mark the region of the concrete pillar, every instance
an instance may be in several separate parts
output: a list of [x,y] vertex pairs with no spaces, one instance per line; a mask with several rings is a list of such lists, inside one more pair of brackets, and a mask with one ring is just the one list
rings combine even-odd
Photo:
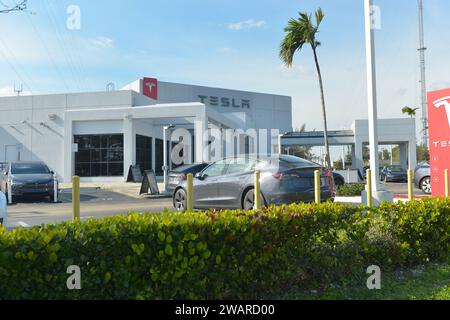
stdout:
[[399,145],[400,161],[400,166],[405,169],[408,169],[408,145],[405,143],[403,143]]
[[355,145],[352,145],[351,148],[352,164],[352,169],[355,170],[357,169],[356,158],[356,150]]
[[70,182],[73,174],[74,174],[74,158],[73,141],[74,143],[73,136],[73,122],[69,115],[66,112],[64,122],[64,134],[63,160],[64,161],[63,166],[63,171],[62,176],[64,182]]
[[355,169],[360,171],[360,172],[362,175],[364,170],[363,159],[363,143],[359,141],[355,141],[354,152],[354,161],[355,159],[354,165],[353,165]]
[[208,155],[208,150],[207,146],[208,140],[208,120],[205,114],[200,116],[196,117],[195,124],[195,163],[199,163],[207,161]]
[[129,167],[136,164],[136,137],[134,129],[132,117],[126,117],[123,121],[123,125],[124,147],[124,180],[126,180],[129,169]]
[[416,170],[415,169],[417,165],[417,149],[416,140],[410,140],[408,144],[408,153],[409,165],[412,170]]

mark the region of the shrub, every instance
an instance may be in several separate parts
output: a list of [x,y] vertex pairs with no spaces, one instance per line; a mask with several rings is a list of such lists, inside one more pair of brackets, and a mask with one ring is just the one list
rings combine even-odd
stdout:
[[[384,271],[434,260],[439,261],[449,257],[450,200],[432,199],[421,202],[412,202],[405,204],[387,204],[371,209],[331,203],[294,205],[268,208],[260,211],[210,211],[185,214],[180,213],[146,214],[132,213],[128,215],[74,223],[69,223],[9,231],[0,228],[0,298],[13,299],[215,299],[229,298],[250,299],[266,298],[291,287],[315,288],[350,282],[365,281],[367,267],[375,263]],[[66,271],[69,265],[78,265],[81,269],[81,290],[69,291],[66,286]]]
[[359,183],[348,183],[350,184],[345,184],[337,187],[337,196],[347,197],[360,196],[365,189],[365,184]]

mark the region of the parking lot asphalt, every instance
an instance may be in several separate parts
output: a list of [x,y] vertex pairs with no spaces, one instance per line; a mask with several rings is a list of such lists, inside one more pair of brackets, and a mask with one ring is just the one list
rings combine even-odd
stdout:
[[[173,211],[171,198],[151,198],[147,197],[141,198],[101,188],[87,187],[81,189],[81,219],[96,218],[121,214],[126,214],[130,212],[162,212],[166,209]],[[72,216],[71,189],[63,189],[60,195],[58,203],[52,203],[47,200],[27,198],[29,199],[17,199],[15,204],[8,206],[8,214],[9,226],[13,228],[18,227],[30,227],[43,224],[52,224],[65,221],[70,221]],[[407,184],[403,183],[382,183],[383,188],[397,195],[407,195]],[[424,196],[420,189],[414,188],[414,194],[418,196]]]
[[[164,209],[173,210],[171,198],[151,198],[147,197],[139,199],[114,192],[106,190],[94,188],[82,188],[80,197],[81,203],[81,219],[97,218],[119,214],[126,214],[130,212],[163,212]],[[17,199],[16,203],[8,206],[8,218],[10,227],[29,227],[44,224],[51,224],[71,220],[72,214],[71,191],[66,189],[61,192],[58,203],[52,203],[47,200],[29,198],[21,199]]]

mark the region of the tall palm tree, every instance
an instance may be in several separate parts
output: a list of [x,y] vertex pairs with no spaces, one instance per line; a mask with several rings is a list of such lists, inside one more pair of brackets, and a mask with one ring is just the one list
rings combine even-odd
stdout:
[[325,158],[326,165],[329,169],[331,165],[328,138],[328,131],[326,111],[325,100],[322,76],[317,54],[317,49],[321,44],[317,39],[317,35],[319,31],[319,27],[325,15],[320,7],[315,13],[315,26],[313,21],[312,16],[305,13],[300,12],[298,19],[291,18],[288,23],[287,27],[284,29],[285,33],[285,36],[280,46],[280,50],[279,54],[280,58],[288,68],[292,67],[294,55],[298,51],[300,52],[305,44],[309,44],[311,47],[313,52],[315,64],[317,70],[321,95],[322,110],[324,126],[324,134]]
[[412,118],[416,116],[416,111],[420,109],[418,108],[414,108],[414,109],[409,107],[405,107],[402,109],[402,113],[405,114],[409,115]]

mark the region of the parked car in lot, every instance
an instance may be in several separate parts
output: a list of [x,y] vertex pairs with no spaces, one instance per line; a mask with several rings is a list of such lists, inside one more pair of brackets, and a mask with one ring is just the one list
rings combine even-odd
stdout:
[[[276,205],[303,202],[314,202],[314,170],[321,170],[321,197],[322,201],[334,200],[335,190],[332,172],[315,163],[296,157],[287,155],[261,156],[245,155],[247,156],[228,158],[212,163],[196,175],[194,181],[194,208],[199,209],[219,208],[250,209],[254,206],[254,171],[258,169],[261,173],[260,183],[261,187],[261,203],[266,206],[272,204]],[[184,211],[186,207],[186,181],[182,181],[175,190],[173,196],[173,206],[180,211]]]
[[416,187],[417,187],[422,190],[425,194],[429,194],[428,195],[432,193],[431,184],[431,177],[430,164],[427,162],[423,162],[425,163],[419,164],[415,170],[414,177]]
[[8,181],[11,180],[11,185],[12,197],[25,196],[31,196],[48,197],[52,198],[54,194],[54,182],[53,173],[44,162],[26,162],[18,161],[16,162],[12,162],[7,165],[5,170],[0,174],[0,190],[8,196]]
[[208,163],[196,163],[192,164],[189,164],[183,165],[169,172],[168,176],[168,180],[167,191],[172,192],[176,189],[176,188],[181,182],[186,180],[188,174],[192,174],[194,175],[201,171],[208,166]]
[[398,165],[391,165],[393,166],[388,166],[383,168],[380,173],[380,177],[382,181],[387,182],[407,182],[407,170]]

